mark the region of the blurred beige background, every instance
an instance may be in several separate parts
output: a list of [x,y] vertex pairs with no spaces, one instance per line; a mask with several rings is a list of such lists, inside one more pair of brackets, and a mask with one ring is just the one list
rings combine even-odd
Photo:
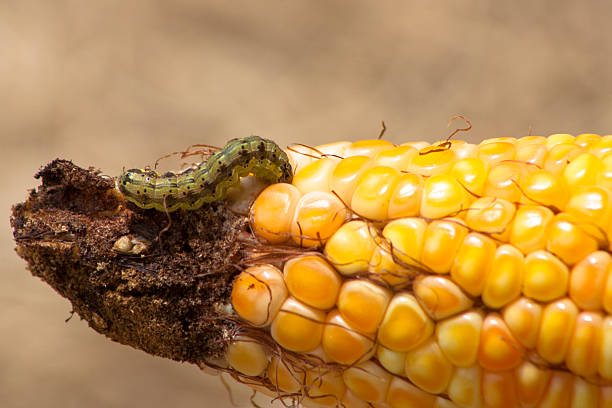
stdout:
[[[15,255],[8,220],[10,205],[23,199],[36,182],[32,177],[40,166],[56,157],[71,159],[81,166],[93,165],[114,176],[125,166],[152,164],[157,157],[193,143],[223,144],[229,138],[258,134],[286,144],[292,142],[314,144],[343,139],[352,140],[377,137],[382,119],[388,124],[387,138],[394,142],[421,139],[433,141],[447,136],[447,119],[461,112],[475,125],[469,136],[474,140],[497,136],[523,136],[532,126],[534,134],[595,132],[612,133],[612,38],[609,21],[611,2],[521,1],[506,2],[354,1],[236,1],[4,0],[0,2],[0,185],[3,213],[0,260],[0,407],[231,407],[228,395],[218,381],[193,367],[153,357],[106,340],[76,318],[65,324],[71,305],[26,271],[24,263]],[[243,395],[236,395],[240,406],[249,406]]]

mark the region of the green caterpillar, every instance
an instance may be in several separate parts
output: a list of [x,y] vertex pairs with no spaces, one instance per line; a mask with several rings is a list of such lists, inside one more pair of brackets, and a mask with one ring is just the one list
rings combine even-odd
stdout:
[[292,171],[287,154],[274,142],[257,136],[230,140],[223,149],[215,153],[207,160],[198,165],[178,173],[169,172],[162,175],[153,170],[137,169],[128,169],[118,179],[118,188],[127,200],[142,208],[171,212],[179,209],[196,210],[205,203],[221,201],[226,197],[228,188],[239,185],[240,178],[252,173],[261,178],[272,183],[292,181]]

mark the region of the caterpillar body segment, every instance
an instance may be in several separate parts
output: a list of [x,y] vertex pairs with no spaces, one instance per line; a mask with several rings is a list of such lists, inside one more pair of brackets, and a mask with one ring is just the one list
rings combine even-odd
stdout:
[[223,149],[211,155],[209,159],[195,166],[178,173],[171,172],[160,174],[154,170],[138,169],[129,169],[120,176],[117,183],[120,191],[126,199],[141,208],[172,212],[180,209],[189,210],[196,210],[205,203],[216,202],[225,199],[229,188],[239,185],[240,178],[252,174],[271,183],[290,182],[293,174],[286,154],[275,142],[255,136],[231,140]]

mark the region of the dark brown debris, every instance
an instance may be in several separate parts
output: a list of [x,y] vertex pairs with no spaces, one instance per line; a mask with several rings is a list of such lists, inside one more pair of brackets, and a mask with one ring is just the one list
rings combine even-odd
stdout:
[[[11,219],[17,254],[27,261],[30,272],[44,281],[72,303],[73,310],[95,330],[113,340],[158,356],[200,365],[223,354],[225,345],[224,334],[232,329],[232,321],[224,319],[223,311],[229,302],[231,283],[242,261],[243,251],[237,237],[247,229],[246,219],[231,212],[222,205],[207,205],[197,211],[171,213],[172,226],[158,238],[158,234],[168,223],[167,214],[153,210],[143,210],[125,202],[115,189],[114,180],[100,175],[93,169],[83,170],[68,161],[56,159],[34,176],[42,180],[42,184],[31,192],[26,202],[13,206]],[[146,250],[133,254],[119,252],[112,247],[118,239],[126,235],[147,244]]]

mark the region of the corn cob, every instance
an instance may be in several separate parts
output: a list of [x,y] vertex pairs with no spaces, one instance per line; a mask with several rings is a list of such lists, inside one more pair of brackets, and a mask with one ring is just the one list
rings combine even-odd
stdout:
[[227,352],[228,369],[243,382],[290,405],[313,407],[612,407],[612,261],[609,237],[612,224],[612,136],[555,134],[547,137],[494,138],[476,145],[460,141],[437,143],[411,142],[397,146],[385,140],[339,142],[311,148],[301,146],[287,150],[295,173],[292,184],[274,184],[265,189],[251,206],[250,221],[253,232],[268,247],[282,248],[285,254],[283,260],[257,264],[241,272],[233,284],[232,305],[243,323],[233,336]]

